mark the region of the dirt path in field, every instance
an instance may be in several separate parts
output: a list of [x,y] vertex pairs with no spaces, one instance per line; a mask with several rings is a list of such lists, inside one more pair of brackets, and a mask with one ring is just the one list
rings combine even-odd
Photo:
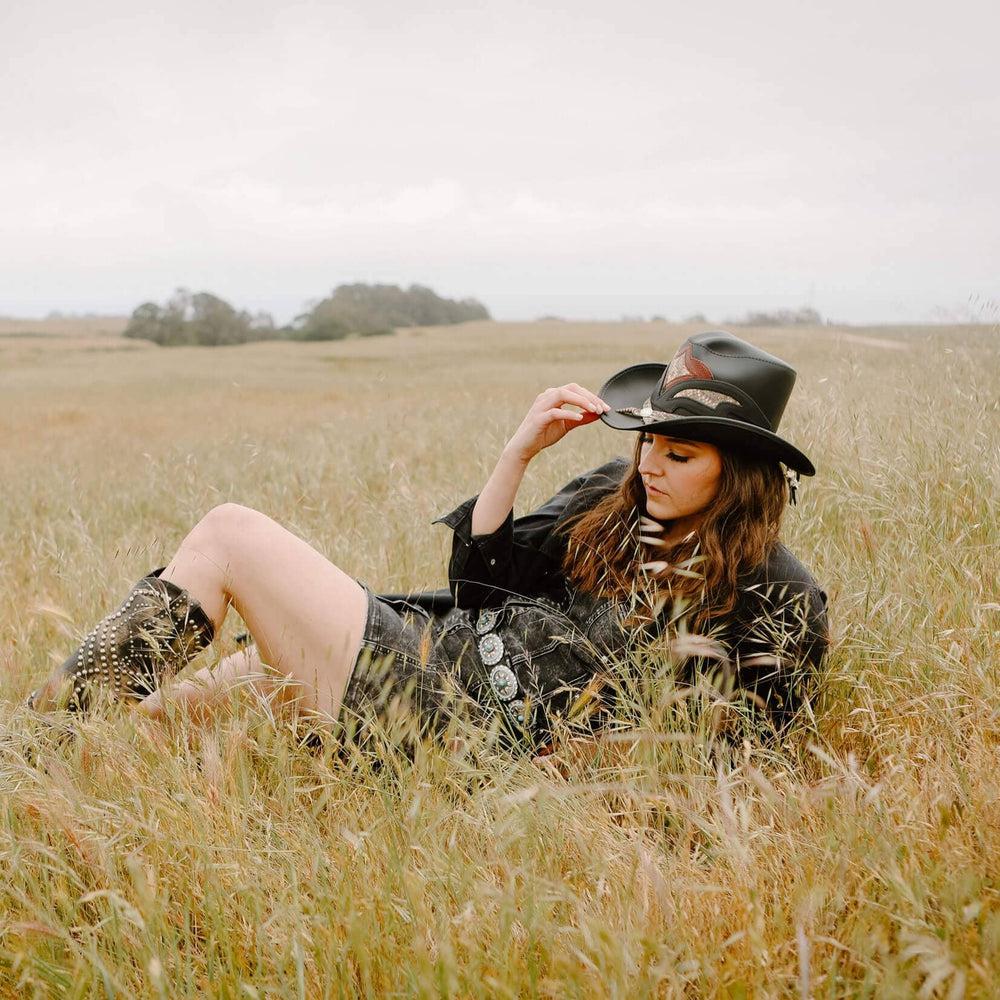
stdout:
[[910,350],[910,345],[902,341],[844,332],[838,334],[839,337],[850,342],[878,348],[897,350]]

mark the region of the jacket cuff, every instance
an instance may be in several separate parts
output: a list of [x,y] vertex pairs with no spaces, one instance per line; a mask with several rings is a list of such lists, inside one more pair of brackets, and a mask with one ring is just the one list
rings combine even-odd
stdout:
[[453,530],[465,540],[469,538],[471,531],[471,520],[473,508],[478,499],[478,495],[464,501],[453,510],[432,520],[431,524],[443,523]]
[[478,499],[477,495],[463,502],[452,511],[433,520],[432,524],[443,523],[454,531],[456,541],[461,543],[464,547],[477,549],[482,555],[486,564],[491,567],[496,567],[504,553],[509,552],[513,542],[513,508],[508,514],[504,522],[494,531],[488,534],[472,535],[472,513]]

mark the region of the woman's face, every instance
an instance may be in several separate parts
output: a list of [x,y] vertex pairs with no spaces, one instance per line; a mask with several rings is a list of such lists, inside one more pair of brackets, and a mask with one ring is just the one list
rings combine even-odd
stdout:
[[718,448],[706,442],[689,441],[643,432],[640,436],[641,443],[638,469],[645,487],[647,511],[655,520],[680,522],[675,527],[690,530],[696,526],[700,515],[717,495],[722,467],[722,459]]

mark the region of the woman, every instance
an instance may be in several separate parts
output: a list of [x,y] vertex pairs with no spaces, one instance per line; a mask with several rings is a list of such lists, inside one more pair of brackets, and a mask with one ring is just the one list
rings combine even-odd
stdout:
[[[383,600],[262,513],[228,503],[214,509],[188,534],[168,566],[139,580],[120,608],[103,620],[45,685],[29,697],[31,707],[89,708],[95,695],[135,699],[154,718],[164,711],[159,683],[210,643],[232,604],[250,629],[255,645],[177,688],[172,696],[204,710],[239,676],[267,666],[307,711],[332,719],[354,717],[372,705],[385,720],[408,726],[404,739],[443,731],[452,717],[471,713],[535,751],[548,744],[555,720],[600,706],[599,692],[639,642],[660,648],[688,672],[709,660],[780,728],[797,708],[802,681],[813,672],[826,648],[826,595],[777,537],[790,486],[781,464],[808,476],[815,472],[807,457],[775,433],[796,376],[786,363],[727,333],[708,333],[689,338],[670,362],[630,366],[611,377],[598,395],[574,383],[541,392],[509,441],[482,492],[439,520],[455,532],[449,574],[454,607],[437,611],[417,601]],[[616,459],[573,480],[541,508],[515,521],[511,511],[526,468],[540,451],[599,418],[615,430],[638,431],[631,459]]]

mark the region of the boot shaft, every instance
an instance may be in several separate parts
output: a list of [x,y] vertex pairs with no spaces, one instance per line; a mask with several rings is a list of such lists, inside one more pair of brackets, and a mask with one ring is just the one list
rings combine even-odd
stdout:
[[29,696],[28,707],[42,710],[64,707],[72,711],[88,712],[99,692],[113,700],[142,698],[157,689],[164,675],[178,671],[211,642],[215,631],[213,624],[197,600],[174,583],[160,578],[161,568],[143,577],[133,587],[119,608],[102,619],[48,681]]

